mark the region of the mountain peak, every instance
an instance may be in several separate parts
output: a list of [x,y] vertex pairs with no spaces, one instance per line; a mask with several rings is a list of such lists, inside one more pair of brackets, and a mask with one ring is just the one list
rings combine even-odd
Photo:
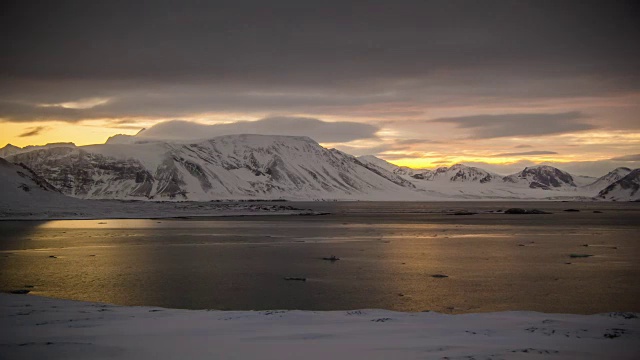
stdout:
[[543,171],[553,171],[555,172],[557,170],[562,171],[557,168],[549,165],[541,164],[537,164],[539,165],[534,165],[526,167],[525,168],[523,171],[532,171],[536,170]]
[[528,183],[530,188],[539,188],[545,190],[550,190],[554,188],[563,188],[568,187],[575,188],[577,187],[572,176],[568,173],[552,166],[546,165],[537,165],[524,168],[521,172],[503,178],[503,181],[515,183],[523,182]]
[[[81,198],[104,199],[209,200],[220,199],[294,199],[307,200],[330,199],[411,199],[416,195],[410,191],[414,187],[408,181],[389,173],[373,171],[366,167],[353,156],[324,148],[309,137],[303,136],[240,134],[219,136],[199,142],[153,142],[148,144],[104,145],[87,146],[81,149],[81,154],[75,153],[35,156],[30,153],[13,155],[8,161],[24,163],[48,179],[66,194]],[[58,176],[59,173],[73,173],[75,176]],[[81,157],[82,171],[76,172]],[[48,149],[51,153],[57,149]]]
[[640,169],[631,170],[631,171],[620,179],[611,184],[598,193],[597,197],[602,199],[611,200],[636,201],[640,200]]
[[599,190],[605,188],[620,180],[633,171],[626,167],[619,167],[615,169],[597,179],[586,187]]
[[[333,199],[386,200],[441,198],[475,199],[484,198],[508,198],[539,199],[565,197],[578,198],[590,198],[600,193],[600,199],[624,200],[637,195],[636,188],[640,172],[623,167],[612,170],[595,185],[584,185],[595,179],[575,176],[549,165],[530,166],[515,174],[504,177],[477,167],[459,164],[432,170],[416,170],[398,166],[371,155],[355,157],[335,149],[326,149],[307,136],[285,135],[261,135],[248,133],[216,136],[206,140],[177,140],[171,141],[125,135],[125,139],[136,139],[134,143],[93,145],[75,148],[70,143],[59,143],[21,148],[9,144],[0,151],[15,151],[13,155],[6,156],[9,162],[24,164],[68,195],[84,198],[109,199],[203,200],[222,199],[276,199],[285,198],[303,200]],[[617,185],[603,193],[603,189],[613,183]]]

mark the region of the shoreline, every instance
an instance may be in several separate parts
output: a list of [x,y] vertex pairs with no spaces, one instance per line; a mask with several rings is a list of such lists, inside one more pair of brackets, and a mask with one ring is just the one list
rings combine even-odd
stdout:
[[[313,215],[319,212],[309,209],[304,209],[280,203],[265,203],[237,202],[233,203],[191,202],[174,203],[107,201],[79,200],[72,205],[83,205],[81,206],[64,208],[60,206],[39,208],[28,207],[18,208],[0,208],[0,221],[43,221],[66,220],[134,219],[160,219],[202,217],[249,216],[274,215]],[[89,205],[96,205],[90,209]]]
[[24,293],[13,293],[24,289],[16,289],[11,291],[0,291],[0,308],[2,305],[3,297],[7,296],[14,297],[20,296],[22,297],[82,304],[91,304],[95,306],[100,306],[124,308],[139,309],[159,309],[170,311],[209,312],[234,313],[289,312],[326,313],[341,313],[365,311],[397,313],[409,316],[414,316],[418,314],[436,314],[444,316],[498,315],[503,314],[536,314],[548,316],[576,316],[581,317],[604,316],[609,316],[613,314],[620,317],[629,317],[637,320],[640,327],[640,312],[629,310],[613,310],[609,311],[588,313],[566,312],[551,312],[532,310],[496,310],[452,313],[448,313],[444,311],[430,310],[413,311],[409,310],[394,310],[382,308],[361,308],[328,310],[272,308],[258,309],[242,309],[238,310],[228,309],[206,308],[193,308],[173,307],[149,305],[123,305],[106,301],[79,300],[67,298],[51,296],[31,291]]
[[[388,205],[409,204],[418,204],[437,205],[440,210],[419,211],[415,214],[448,214],[448,212],[458,212],[470,207],[489,208],[473,215],[498,213],[497,209],[505,210],[514,207],[534,209],[560,205],[569,207],[573,206],[587,210],[619,207],[636,209],[636,201],[623,202],[607,201],[570,201],[548,200],[478,201],[471,200],[451,201],[289,201],[215,201],[199,202],[195,201],[173,202],[102,200],[77,200],[73,205],[65,208],[59,206],[39,208],[29,207],[22,208],[0,207],[0,221],[33,221],[127,219],[190,219],[268,216],[319,216],[333,214],[342,208],[351,205],[362,206],[380,204]],[[566,209],[556,208],[558,212]]]
[[202,215],[184,215],[160,217],[148,217],[144,216],[136,217],[110,217],[106,216],[100,217],[89,217],[45,218],[0,218],[0,222],[5,221],[53,221],[76,220],[200,220],[206,218],[210,218],[214,219],[221,218],[246,217],[277,216],[322,216],[332,214],[323,212],[315,213],[302,212],[298,213],[292,212],[293,213],[280,212],[268,213],[233,214],[226,214],[214,215],[210,214]]
[[0,352],[8,358],[30,358],[69,359],[78,358],[167,359],[182,357],[193,359],[208,358],[253,358],[270,359],[293,358],[320,359],[330,358],[345,359],[357,357],[371,359],[406,358],[450,359],[475,358],[492,359],[515,358],[607,358],[632,359],[640,356],[640,320],[635,313],[611,313],[588,315],[556,314],[522,311],[460,314],[454,315],[432,312],[412,313],[373,309],[342,311],[310,311],[288,310],[251,311],[189,310],[148,307],[132,307],[49,298],[32,295],[2,294],[0,298],[0,328],[4,334]]

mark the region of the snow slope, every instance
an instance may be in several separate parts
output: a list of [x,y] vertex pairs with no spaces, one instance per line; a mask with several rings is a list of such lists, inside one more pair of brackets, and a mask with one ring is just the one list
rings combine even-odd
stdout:
[[572,175],[559,169],[546,165],[541,165],[537,166],[527,167],[519,173],[508,176],[504,178],[504,182],[510,182],[516,184],[523,184],[533,189],[537,188],[545,190],[559,189],[560,190],[575,190],[577,186],[573,179]]
[[223,216],[246,215],[287,214],[314,214],[314,212],[284,204],[238,203],[230,203],[157,202],[153,203],[143,202],[126,202],[115,200],[85,200],[66,196],[44,179],[25,166],[16,165],[0,158],[0,220],[86,219],[129,218],[153,218],[195,216]]
[[597,197],[605,200],[628,201],[640,201],[640,169],[635,169],[617,181],[614,182],[598,193]]
[[624,167],[620,167],[613,170],[592,182],[583,186],[584,189],[591,192],[595,195],[610,185],[620,180],[630,173],[632,170],[628,168]]
[[3,335],[0,351],[3,358],[15,359],[195,359],[485,359],[637,359],[640,355],[640,320],[633,313],[613,313],[593,315],[550,314],[530,312],[509,312],[451,315],[430,312],[405,313],[382,310],[364,310],[317,312],[305,311],[202,311],[138,307],[127,307],[44,298],[27,295],[0,294],[0,325]]
[[74,148],[59,148],[38,150],[8,156],[9,161],[24,163],[46,178],[64,193],[76,197],[94,199],[169,199],[202,201],[217,199],[276,199],[280,198],[313,200],[334,199],[408,200],[416,196],[408,188],[411,184],[401,179],[388,178],[370,170],[354,157],[333,149],[325,149],[311,139],[304,137],[249,135],[228,135],[197,143],[178,143],[156,142],[132,144],[114,144],[96,145]]
[[70,147],[72,148],[77,146],[73,143],[49,143],[49,144],[38,146],[29,145],[22,148],[12,145],[13,144],[8,144],[4,147],[0,149],[0,157],[5,158],[9,156],[21,153],[29,152],[34,150],[45,149],[49,149],[59,147]]
[[417,172],[424,171],[426,170],[418,170],[407,167],[394,165],[382,159],[376,157],[372,155],[366,155],[362,156],[357,157],[362,163],[378,167],[398,175],[412,175]]
[[55,207],[62,208],[77,203],[78,200],[67,197],[63,195],[47,181],[33,172],[29,168],[20,166],[10,163],[2,158],[0,158],[0,213],[8,211],[15,211],[20,213],[33,211],[35,207]]
[[[508,176],[504,176],[475,167],[458,164],[448,167],[441,167],[434,170],[416,170],[409,172],[385,161],[371,156],[366,156],[358,158],[388,171],[388,172],[396,174],[412,183],[417,190],[437,196],[453,199],[560,199],[570,199],[577,200],[590,198],[598,193],[584,189],[577,185],[573,176],[561,170],[548,166],[539,166],[529,167],[518,173]],[[577,177],[583,182],[587,181],[582,177]],[[593,182],[592,178],[587,182]]]
[[[227,135],[199,142],[171,142],[140,139],[130,136],[124,141],[116,139],[107,144],[77,147],[69,144],[53,144],[43,147],[18,148],[9,146],[0,150],[10,154],[6,158],[13,163],[24,163],[66,195],[87,199],[190,200],[196,201],[258,199],[317,200],[490,200],[507,199],[536,200],[547,199],[578,200],[613,199],[613,196],[596,196],[603,190],[626,175],[629,169],[619,168],[598,179],[570,174],[554,167],[543,165],[528,167],[515,174],[504,176],[461,164],[430,170],[417,170],[397,166],[373,156],[355,157],[334,149],[326,149],[308,137],[268,135]],[[623,200],[632,193],[623,192],[615,196],[615,200]]]

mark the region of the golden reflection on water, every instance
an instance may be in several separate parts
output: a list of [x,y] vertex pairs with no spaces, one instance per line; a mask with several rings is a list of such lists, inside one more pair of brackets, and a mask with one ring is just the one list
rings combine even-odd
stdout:
[[[35,285],[33,293],[57,297],[135,305],[202,308],[282,308],[335,309],[377,307],[397,310],[459,312],[514,310],[592,312],[610,310],[613,304],[624,310],[637,309],[638,288],[633,282],[640,276],[637,241],[629,234],[635,234],[635,229],[609,225],[567,224],[566,217],[557,216],[546,222],[544,227],[507,224],[501,221],[479,224],[377,222],[366,217],[345,221],[337,216],[333,221],[297,218],[286,221],[262,220],[77,220],[21,223],[9,234],[4,223],[0,262],[0,284],[5,291],[28,284]],[[303,284],[282,281],[284,276],[308,276],[309,280]],[[583,259],[569,259],[569,253],[588,252],[596,256]],[[334,263],[323,261],[321,257],[337,255],[341,260]],[[446,274],[447,278],[433,278],[434,274]],[[588,241],[592,246],[586,248],[581,245]]]
[[[167,220],[159,221],[160,220],[138,219],[107,219],[101,220],[97,219],[93,220],[57,220],[44,222],[38,225],[37,228],[44,229],[97,229],[106,228],[111,229],[116,228],[120,229],[137,228],[155,228],[161,226],[162,222],[167,222]],[[177,223],[174,220],[173,223]]]

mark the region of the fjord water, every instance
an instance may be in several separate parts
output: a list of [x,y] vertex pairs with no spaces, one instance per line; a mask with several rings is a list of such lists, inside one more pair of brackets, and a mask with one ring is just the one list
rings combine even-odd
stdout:
[[[150,305],[176,308],[209,309],[287,309],[336,310],[378,308],[405,311],[431,310],[450,313],[519,310],[586,314],[613,311],[640,311],[640,203],[527,203],[469,202],[463,203],[337,202],[333,203],[291,203],[297,207],[331,212],[322,216],[259,216],[230,218],[137,220],[67,220],[43,222],[11,221],[0,222],[0,291],[27,289],[36,295],[128,305]],[[493,212],[512,207],[535,208],[551,212],[547,215],[512,215]],[[452,213],[461,209],[479,214],[457,216]],[[307,281],[286,281],[284,277],[305,277]],[[321,259],[333,255],[341,259],[334,262]],[[589,257],[570,257],[571,253],[593,255]],[[581,210],[577,212],[565,212],[570,208]]]

